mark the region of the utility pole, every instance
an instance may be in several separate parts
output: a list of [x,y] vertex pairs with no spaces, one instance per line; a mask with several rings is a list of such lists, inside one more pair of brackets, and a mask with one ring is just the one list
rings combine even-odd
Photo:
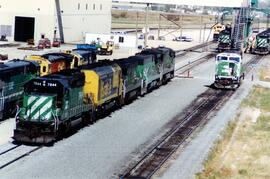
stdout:
[[205,35],[206,27],[206,23],[204,23],[203,38],[203,44],[205,41]]
[[267,30],[269,27],[269,25],[270,21],[269,23],[270,19],[270,13],[268,13],[267,16]]
[[180,33],[180,37],[182,38],[183,24],[183,13],[181,16],[181,24],[180,22],[181,26]]
[[147,3],[146,10],[145,25],[144,41],[144,48],[148,47],[147,46],[148,34],[148,23],[149,9],[149,3]]
[[137,10],[136,15],[136,49],[138,46],[138,23],[139,13]]
[[159,14],[159,18],[158,29],[158,41],[160,39],[160,35],[161,21],[161,14]]
[[201,14],[200,19],[200,32],[199,41],[201,44],[202,36],[202,27],[203,29],[202,25],[203,21],[203,16]]
[[61,11],[60,2],[59,0],[55,0],[56,7],[57,17],[58,25],[59,33],[61,41],[61,43],[64,43],[65,42],[64,37],[63,26],[62,17],[61,13],[62,13]]

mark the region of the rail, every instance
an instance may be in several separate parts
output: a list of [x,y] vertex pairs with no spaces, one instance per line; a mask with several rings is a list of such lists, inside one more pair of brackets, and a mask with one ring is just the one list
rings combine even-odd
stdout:
[[[221,106],[230,99],[230,97],[236,92],[232,90],[215,90],[210,88],[196,98],[184,111],[191,111],[185,115],[173,120],[175,124],[174,125],[169,132],[166,133],[151,149],[147,151],[145,155],[137,162],[131,167],[129,167],[123,175],[120,175],[120,179],[129,178],[151,178],[156,172],[168,159],[198,128],[204,124],[206,124],[209,119],[210,121],[210,114],[212,115],[215,110],[218,110],[220,106]],[[254,56],[248,63],[244,64],[244,68],[254,64],[258,64],[263,57],[264,56]]]

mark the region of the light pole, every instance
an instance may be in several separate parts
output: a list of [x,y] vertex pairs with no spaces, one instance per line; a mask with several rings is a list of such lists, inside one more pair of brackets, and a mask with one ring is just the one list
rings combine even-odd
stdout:
[[144,48],[148,47],[147,46],[148,34],[148,23],[149,9],[149,3],[147,3],[146,10],[145,26],[144,41]]

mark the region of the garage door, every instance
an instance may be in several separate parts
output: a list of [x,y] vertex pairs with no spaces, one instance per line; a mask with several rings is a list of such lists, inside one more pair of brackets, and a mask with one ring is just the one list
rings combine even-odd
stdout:
[[15,31],[14,40],[16,41],[25,42],[29,39],[33,39],[34,37],[34,36],[35,18],[31,17],[20,17],[16,16],[15,19]]

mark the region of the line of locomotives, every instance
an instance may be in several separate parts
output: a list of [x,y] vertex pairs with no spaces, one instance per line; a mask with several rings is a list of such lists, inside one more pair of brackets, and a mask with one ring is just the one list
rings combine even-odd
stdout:
[[[231,29],[228,26],[223,32],[222,30],[219,36],[219,41],[218,48],[221,53],[216,56],[215,80],[214,85],[217,88],[225,88],[234,89],[239,87],[241,83],[245,76],[244,71],[242,64],[242,56],[240,51],[234,50],[230,50],[231,45],[230,34]],[[255,39],[251,39],[248,46],[248,52],[261,55],[266,55],[270,53],[270,28],[257,34]]]
[[[248,40],[247,45],[247,49],[246,47],[245,52],[249,52],[248,51],[253,54],[266,55],[270,53],[270,28],[267,29],[257,34],[255,38],[253,40],[252,38]],[[218,38],[218,52],[223,52],[231,49],[232,42],[231,37],[232,29],[230,26],[226,26],[226,28],[219,33]]]
[[49,143],[58,139],[58,137],[70,130],[74,126],[78,124],[86,124],[94,122],[98,116],[102,115],[112,108],[119,107],[142,95],[143,95],[158,87],[165,84],[174,77],[175,59],[175,53],[172,49],[164,47],[157,47],[159,48],[146,49],[135,55],[130,57],[111,61],[107,60],[86,65],[82,65],[75,69],[71,69],[63,70],[59,72],[32,79],[24,85],[23,102],[22,107],[18,109],[16,116],[16,127],[13,138],[18,142],[45,143]]
[[22,100],[23,88],[24,84],[35,77],[42,76],[58,72],[64,69],[75,68],[81,65],[92,63],[96,61],[96,52],[92,50],[76,49],[57,53],[50,53],[38,56],[39,55],[34,55],[26,57],[25,60],[12,60],[5,63],[0,63],[0,120],[2,120],[14,116],[16,111],[16,106],[20,104]]

